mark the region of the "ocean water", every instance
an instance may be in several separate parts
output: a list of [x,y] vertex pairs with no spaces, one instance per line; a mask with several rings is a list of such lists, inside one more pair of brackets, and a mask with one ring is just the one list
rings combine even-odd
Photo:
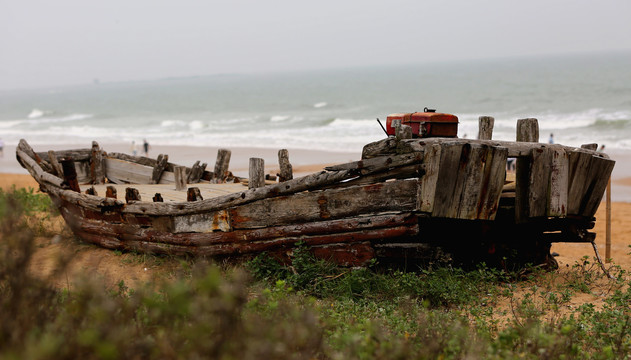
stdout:
[[144,137],[152,144],[199,146],[293,148],[359,152],[364,144],[381,139],[385,136],[375,118],[384,120],[389,113],[421,111],[425,106],[459,116],[459,137],[477,137],[477,117],[485,114],[496,117],[494,139],[514,140],[516,119],[530,117],[539,119],[541,141],[546,141],[552,132],[557,143],[575,146],[595,142],[613,149],[631,149],[631,53],[601,54],[485,60],[268,74],[235,74],[114,83],[101,82],[89,85],[28,90],[0,91],[0,138],[9,145],[17,144],[20,138],[26,138],[32,144],[89,144],[92,139],[103,144],[141,142]]

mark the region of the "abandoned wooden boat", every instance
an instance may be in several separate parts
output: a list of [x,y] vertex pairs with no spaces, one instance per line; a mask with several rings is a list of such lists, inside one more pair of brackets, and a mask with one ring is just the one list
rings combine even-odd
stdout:
[[[449,260],[461,264],[483,262],[504,267],[529,263],[555,265],[550,253],[551,242],[591,242],[596,235],[588,231],[594,226],[594,215],[602,199],[614,162],[591,146],[580,148],[539,143],[537,119],[519,119],[516,142],[491,140],[492,117],[480,117],[480,139],[460,139],[451,137],[413,138],[410,126],[395,124],[397,134],[365,146],[360,160],[327,168],[317,173],[293,179],[285,150],[279,152],[281,181],[265,184],[262,159],[251,159],[248,188],[228,171],[230,152],[220,149],[214,171],[205,170],[206,164],[183,167],[168,162],[168,156],[161,155],[156,159],[104,152],[95,141],[92,148],[66,151],[36,152],[22,139],[17,149],[17,158],[51,198],[74,233],[81,239],[107,248],[169,254],[189,254],[203,256],[231,256],[254,255],[265,251],[285,259],[297,242],[303,242],[316,256],[344,265],[361,265],[374,258],[401,263],[418,259],[425,261]],[[506,163],[516,159],[515,178],[507,178]]]

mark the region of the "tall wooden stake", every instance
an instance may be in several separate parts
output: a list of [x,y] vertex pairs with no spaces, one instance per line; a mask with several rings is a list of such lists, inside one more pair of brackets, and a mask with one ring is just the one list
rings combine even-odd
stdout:
[[611,178],[610,178],[607,185],[606,194],[606,244],[605,261],[609,264],[611,257]]
[[488,116],[480,116],[479,119],[479,126],[478,139],[483,140],[490,140],[492,139],[492,135],[494,124],[494,117]]
[[174,169],[174,173],[176,189],[178,191],[182,191],[187,190],[187,186],[186,167],[182,166],[175,166]]
[[248,188],[250,189],[265,186],[264,161],[263,159],[259,158],[249,158],[249,177]]
[[293,179],[293,169],[291,163],[289,162],[288,149],[281,149],[278,153],[279,164],[280,168],[279,178],[279,182],[282,182]]

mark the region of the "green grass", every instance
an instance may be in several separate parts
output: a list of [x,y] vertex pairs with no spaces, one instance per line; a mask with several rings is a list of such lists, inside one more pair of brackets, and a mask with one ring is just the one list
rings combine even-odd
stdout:
[[[182,261],[172,277],[132,289],[123,281],[111,290],[86,279],[69,290],[53,288],[48,280],[33,277],[28,270],[34,251],[34,237],[38,231],[31,218],[47,210],[44,199],[30,191],[0,192],[0,358],[15,359],[83,358],[94,359],[138,358],[176,358],[249,359],[272,358],[395,359],[515,359],[620,359],[631,357],[631,289],[626,271],[613,267],[615,279],[609,280],[586,258],[564,272],[548,273],[534,270],[527,274],[509,274],[481,265],[475,272],[445,267],[407,272],[385,269],[376,264],[362,269],[340,268],[314,258],[303,244],[295,248],[291,265],[281,265],[263,254],[242,266],[217,266],[201,260]],[[131,264],[149,263],[158,268],[164,265],[162,258],[130,253],[118,253]],[[593,294],[604,300],[601,307],[585,304],[568,310],[573,296],[585,293]],[[498,307],[502,303],[511,303],[509,308]]]

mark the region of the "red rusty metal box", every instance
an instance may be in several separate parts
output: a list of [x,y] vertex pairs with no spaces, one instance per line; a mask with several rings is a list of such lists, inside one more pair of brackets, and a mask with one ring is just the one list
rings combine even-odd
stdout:
[[392,114],[387,117],[386,126],[386,131],[388,135],[395,135],[395,129],[398,122],[402,125],[409,125],[412,129],[413,137],[457,137],[458,123],[458,117],[451,114],[437,113],[432,109],[425,108],[424,112],[406,113],[402,113]]

